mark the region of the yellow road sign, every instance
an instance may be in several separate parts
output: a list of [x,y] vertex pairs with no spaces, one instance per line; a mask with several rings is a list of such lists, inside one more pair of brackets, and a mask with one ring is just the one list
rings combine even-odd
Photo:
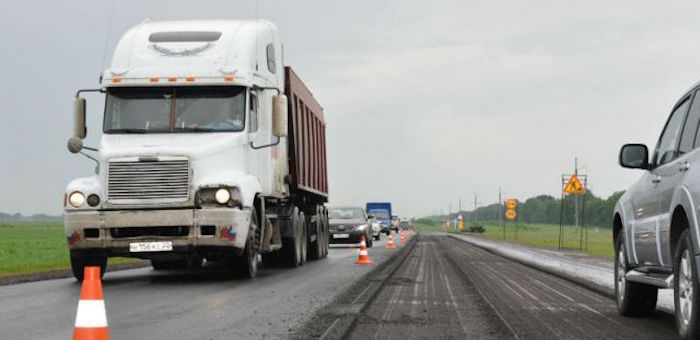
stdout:
[[509,209],[515,209],[517,206],[517,200],[513,198],[511,198],[506,201],[506,207]]
[[584,187],[576,175],[573,175],[565,186],[563,190],[565,193],[570,194],[583,194],[585,193],[585,189]]
[[505,214],[507,219],[510,220],[514,220],[517,216],[517,215],[516,211],[512,209],[508,209]]

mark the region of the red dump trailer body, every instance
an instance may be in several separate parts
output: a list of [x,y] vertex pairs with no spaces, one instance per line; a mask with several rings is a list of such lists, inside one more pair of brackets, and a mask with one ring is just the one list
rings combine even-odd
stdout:
[[289,147],[289,168],[292,179],[290,186],[291,195],[297,199],[311,200],[315,202],[328,202],[328,189],[325,123],[323,109],[302,81],[290,67],[285,67],[285,94],[288,99]]

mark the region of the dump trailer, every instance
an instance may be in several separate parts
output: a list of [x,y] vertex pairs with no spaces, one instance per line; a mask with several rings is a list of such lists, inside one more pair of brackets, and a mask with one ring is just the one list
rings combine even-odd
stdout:
[[[328,219],[325,205],[328,199],[324,110],[297,74],[282,62],[282,48],[277,27],[268,21],[254,21],[201,21],[145,22],[127,31],[117,45],[111,64],[101,75],[99,87],[77,91],[74,107],[75,131],[68,143],[69,151],[84,155],[96,162],[95,175],[73,180],[67,186],[64,199],[64,223],[74,277],[82,281],[84,266],[101,266],[103,274],[109,257],[122,256],[149,259],[156,270],[195,267],[207,262],[223,262],[234,275],[252,278],[257,274],[258,254],[266,266],[300,266],[310,259],[323,259],[328,253]],[[83,146],[86,135],[86,100],[87,95],[104,97],[103,125],[98,147]]]

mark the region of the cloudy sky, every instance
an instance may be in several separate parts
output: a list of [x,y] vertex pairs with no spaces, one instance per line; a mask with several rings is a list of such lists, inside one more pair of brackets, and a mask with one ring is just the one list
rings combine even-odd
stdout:
[[[326,109],[331,198],[332,204],[360,204],[372,200],[392,200],[400,214],[422,215],[456,206],[459,197],[469,202],[478,191],[480,203],[496,202],[499,186],[510,196],[522,199],[541,193],[559,195],[560,174],[572,171],[575,156],[588,173],[593,191],[605,196],[629,186],[641,173],[619,168],[616,155],[624,142],[643,142],[653,147],[671,106],[685,90],[700,78],[700,2],[612,1],[328,1],[259,0],[257,16],[278,23],[285,46],[285,63],[294,67]],[[5,5],[0,17],[0,143],[3,157],[0,166],[0,212],[60,213],[63,188],[71,178],[92,174],[93,163],[67,152],[65,144],[72,131],[72,99],[76,88],[96,86],[101,71],[123,31],[144,20],[256,18],[255,1],[208,1],[182,2],[149,0],[85,1],[23,1]],[[96,97],[89,100],[89,144],[98,144],[101,109]]]

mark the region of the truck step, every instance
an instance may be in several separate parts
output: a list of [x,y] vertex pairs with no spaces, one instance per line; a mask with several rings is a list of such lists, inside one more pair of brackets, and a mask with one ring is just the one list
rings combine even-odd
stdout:
[[673,288],[673,282],[674,278],[673,274],[655,273],[645,273],[634,270],[631,270],[626,273],[625,277],[628,281],[646,284],[656,286],[662,288]]

